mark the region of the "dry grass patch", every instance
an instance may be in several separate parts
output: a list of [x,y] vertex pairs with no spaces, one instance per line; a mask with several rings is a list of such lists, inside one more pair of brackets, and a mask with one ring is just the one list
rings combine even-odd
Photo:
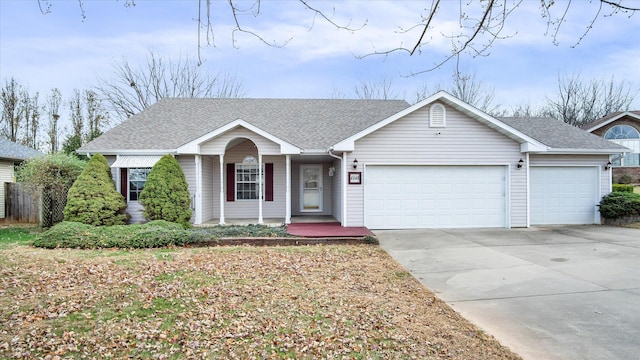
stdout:
[[466,321],[419,283],[377,246],[237,247],[121,251],[45,250],[17,245],[0,250],[0,357],[89,358],[216,358],[254,359],[277,358],[423,359],[428,358],[476,359],[520,359],[516,355]]

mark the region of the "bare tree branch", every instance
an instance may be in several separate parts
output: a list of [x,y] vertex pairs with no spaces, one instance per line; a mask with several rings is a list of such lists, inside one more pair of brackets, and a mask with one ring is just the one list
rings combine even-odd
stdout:
[[429,17],[424,25],[424,27],[423,31],[418,39],[418,40],[413,48],[410,52],[410,55],[413,55],[420,45],[421,44],[426,33],[429,28],[432,21],[436,13],[437,13],[440,2],[440,0],[436,0],[435,4],[432,6]]
[[630,11],[634,12],[636,11],[640,11],[640,7],[631,7],[622,5],[620,2],[617,2],[605,0],[600,0],[601,3],[607,4],[617,9],[626,11]]
[[111,108],[120,118],[125,119],[139,112],[165,97],[184,98],[219,97],[240,97],[244,96],[243,84],[233,75],[208,74],[197,62],[187,57],[175,59],[164,59],[150,52],[144,65],[137,67],[132,67],[126,59],[114,64],[115,77],[111,79],[100,79],[100,84],[97,89],[101,96],[110,104]]

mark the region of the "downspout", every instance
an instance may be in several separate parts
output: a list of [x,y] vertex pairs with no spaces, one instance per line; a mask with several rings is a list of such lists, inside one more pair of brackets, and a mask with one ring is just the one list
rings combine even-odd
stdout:
[[332,157],[341,160],[341,190],[342,194],[341,198],[342,218],[342,226],[345,227],[346,225],[347,214],[346,211],[347,208],[346,203],[346,195],[347,197],[346,190],[346,152],[343,153],[343,157],[338,156],[332,153],[333,147],[328,150],[328,154]]

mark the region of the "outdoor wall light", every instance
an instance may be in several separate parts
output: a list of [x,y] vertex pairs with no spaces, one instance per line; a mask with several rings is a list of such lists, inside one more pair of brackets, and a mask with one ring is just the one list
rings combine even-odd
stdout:
[[329,167],[329,175],[330,177],[334,176],[336,169],[334,166],[330,166],[332,167]]
[[612,165],[611,161],[610,161],[604,166],[604,170],[606,171],[610,170]]
[[518,169],[521,169],[523,167],[524,161],[523,159],[520,159],[517,164],[518,165],[516,165]]
[[353,164],[353,169],[356,169],[358,164],[358,160],[356,159],[354,159]]

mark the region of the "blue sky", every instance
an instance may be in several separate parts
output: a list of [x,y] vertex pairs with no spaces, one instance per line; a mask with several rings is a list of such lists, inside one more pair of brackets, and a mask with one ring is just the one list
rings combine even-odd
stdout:
[[[431,1],[310,1],[312,5],[320,7],[338,23],[364,28],[357,31],[337,30],[292,0],[276,1],[262,0],[260,16],[241,16],[243,23],[270,41],[280,42],[291,39],[283,48],[268,47],[247,34],[235,34],[235,47],[232,41],[232,18],[226,1],[214,1],[212,7],[215,45],[201,49],[204,67],[212,73],[231,73],[241,80],[247,97],[329,98],[336,93],[355,98],[354,87],[363,82],[391,81],[393,92],[411,102],[416,91],[424,86],[433,89],[450,85],[456,62],[451,62],[439,69],[414,76],[407,76],[428,68],[448,55],[451,41],[441,35],[456,31],[459,1],[445,0],[434,29],[427,35],[431,42],[421,54],[412,56],[402,52],[384,56],[371,56],[361,59],[356,56],[408,45],[418,37],[419,28],[404,34],[397,30],[419,23]],[[1,0],[0,5],[0,76],[3,82],[12,76],[32,90],[44,94],[54,87],[60,88],[64,97],[71,97],[73,89],[90,88],[97,84],[97,77],[108,78],[112,76],[114,63],[125,58],[132,64],[142,63],[150,50],[163,57],[196,56],[198,1],[136,1],[136,6],[127,8],[122,0],[84,1],[85,19],[81,17],[78,1],[52,1],[51,13],[42,16],[36,0]],[[556,92],[559,75],[579,73],[583,80],[614,78],[626,81],[636,92],[640,87],[640,14],[602,17],[604,10],[588,35],[575,47],[590,19],[596,14],[599,0],[574,2],[557,36],[558,45],[547,32],[546,20],[542,18],[538,0],[527,0],[509,16],[503,34],[510,37],[495,43],[486,57],[461,56],[459,66],[464,73],[476,73],[476,78],[495,91],[495,102],[507,108],[520,103],[539,105]],[[552,10],[557,17],[566,2],[559,0]],[[628,4],[640,5],[640,0],[627,0]],[[248,6],[252,1],[239,1],[240,6]],[[640,108],[640,95],[633,106]]]

